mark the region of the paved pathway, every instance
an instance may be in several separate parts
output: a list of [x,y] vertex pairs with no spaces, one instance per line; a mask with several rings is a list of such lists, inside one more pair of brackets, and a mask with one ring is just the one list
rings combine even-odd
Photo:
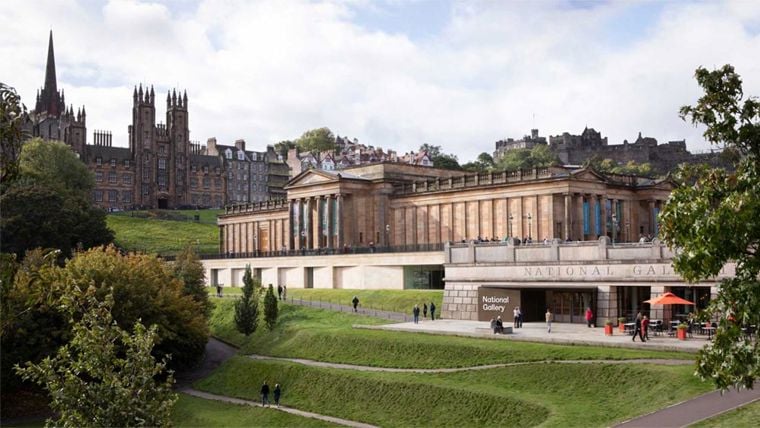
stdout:
[[635,428],[656,428],[683,427],[718,415],[745,405],[760,399],[760,388],[756,386],[755,390],[730,390],[722,394],[718,391],[711,392],[652,413],[621,423],[616,427]]
[[412,368],[395,368],[357,365],[325,362],[305,359],[264,356],[262,355],[248,355],[249,358],[257,360],[272,360],[292,362],[315,367],[330,368],[374,372],[415,373],[452,373],[465,371],[484,370],[498,368],[539,364],[549,364],[553,363],[562,364],[637,364],[646,363],[662,365],[689,365],[694,364],[693,361],[686,360],[666,359],[639,359],[617,360],[545,360],[495,364],[463,367],[430,369]]
[[[270,406],[268,408],[285,412],[304,417],[312,418],[321,420],[336,424],[352,427],[363,428],[376,428],[376,426],[359,422],[318,414],[283,406],[278,407]],[[257,407],[262,407],[261,403],[255,401],[247,400],[213,394],[188,388],[181,388],[180,392],[197,397],[210,400],[214,400],[239,405],[245,405]]]

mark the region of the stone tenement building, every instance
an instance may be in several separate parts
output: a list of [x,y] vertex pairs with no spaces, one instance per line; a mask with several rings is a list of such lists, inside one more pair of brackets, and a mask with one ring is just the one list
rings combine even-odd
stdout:
[[[92,198],[96,205],[106,209],[203,207],[221,207],[225,204],[264,200],[271,197],[282,197],[287,176],[287,165],[278,161],[271,146],[264,152],[245,152],[245,141],[241,140],[234,146],[216,146],[214,138],[211,149],[189,141],[189,126],[188,97],[186,92],[168,91],[166,98],[166,123],[157,122],[155,93],[153,87],[139,85],[133,92],[132,122],[129,126],[129,147],[116,147],[112,146],[112,134],[107,131],[94,131],[92,144],[87,144],[86,114],[84,106],[74,111],[73,106],[66,108],[63,90],[58,90],[57,85],[52,34],[51,30],[49,42],[44,86],[38,93],[34,110],[29,115],[26,127],[32,136],[50,140],[59,140],[69,145],[94,174],[96,183]],[[234,157],[228,149],[236,149]]]
[[518,140],[508,139],[495,142],[494,159],[499,159],[509,150],[524,148],[530,149],[539,144],[548,144],[552,152],[558,156],[562,164],[569,165],[581,165],[593,158],[614,160],[620,164],[624,164],[632,160],[639,164],[648,163],[657,171],[664,173],[674,169],[679,163],[706,163],[716,166],[724,166],[717,153],[693,154],[687,150],[685,140],[670,141],[665,144],[659,144],[655,138],[642,136],[640,132],[635,142],[630,143],[626,140],[621,144],[609,145],[607,137],[602,137],[601,133],[592,128],[586,127],[580,135],[573,135],[567,132],[556,136],[550,136],[547,143],[546,137],[540,137],[537,129],[531,129],[531,135]]

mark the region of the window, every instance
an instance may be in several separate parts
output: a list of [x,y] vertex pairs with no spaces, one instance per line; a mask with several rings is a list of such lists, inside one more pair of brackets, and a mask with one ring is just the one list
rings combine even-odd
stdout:
[[166,168],[166,159],[162,158],[158,159],[158,169],[161,170],[165,170]]
[[159,175],[158,177],[158,181],[159,189],[162,190],[166,190],[166,176],[162,175]]
[[116,171],[112,170],[113,171],[109,171],[109,177],[108,179],[109,183],[117,183],[118,180]]
[[102,202],[103,200],[103,192],[99,190],[95,190],[94,193],[94,200],[97,202]]
[[238,160],[242,160],[241,161],[245,160],[245,156],[243,152],[242,151],[238,151],[237,153],[238,157],[237,155]]
[[132,192],[130,191],[123,191],[122,194],[122,201],[126,203],[131,203],[132,201]]
[[215,186],[217,189],[221,189],[222,188],[222,184],[221,179],[217,178],[214,180]]
[[191,172],[196,172],[196,165],[191,165]]
[[103,178],[103,173],[100,171],[96,171],[95,176],[96,183],[97,182],[102,182]]
[[116,167],[116,164],[117,162],[115,158],[112,158],[110,161],[110,166],[112,167]]
[[210,178],[208,177],[204,177],[203,180],[203,187],[207,189],[210,187]]
[[203,173],[207,174],[209,170],[208,166],[203,166]]
[[231,170],[228,174],[228,178],[231,180],[235,179],[234,178],[234,172],[232,171]]
[[118,191],[116,190],[109,190],[108,193],[108,200],[111,202],[117,202],[118,200]]
[[142,177],[143,181],[149,181],[151,178],[151,171],[149,167],[144,167],[142,173]]
[[149,193],[149,184],[142,184],[142,195],[148,195]]
[[131,167],[130,166],[130,161],[131,160],[128,159],[124,160],[124,166],[127,168]]
[[101,166],[102,164],[102,158],[100,157],[96,157],[96,164],[97,166]]
[[132,184],[132,175],[130,174],[123,174],[122,179],[123,184],[130,185]]
[[166,153],[166,146],[162,144],[160,145],[159,146],[159,154],[161,155],[165,155]]
[[197,188],[198,181],[197,178],[191,178],[190,181],[190,187],[193,188]]
[[227,149],[225,152],[225,157],[228,159],[232,159],[232,153],[231,149]]

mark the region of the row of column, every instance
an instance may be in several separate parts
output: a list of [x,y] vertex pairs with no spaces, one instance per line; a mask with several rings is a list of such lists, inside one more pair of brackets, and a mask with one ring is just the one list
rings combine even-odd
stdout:
[[[344,230],[342,216],[344,201],[343,195],[337,194],[332,194],[288,200],[288,216],[290,221],[291,229],[288,234],[289,238],[289,248],[294,249],[339,248],[344,239]],[[314,225],[314,211],[316,211],[316,229]]]
[[[616,240],[633,241],[638,239],[639,227],[643,225],[639,220],[639,201],[626,199],[608,198],[602,195],[588,194],[572,194],[566,193],[564,197],[564,205],[563,238],[569,240],[578,240],[595,239],[599,236],[611,236]],[[647,211],[647,226],[643,232],[653,236],[657,235],[658,230],[657,223],[657,214],[663,203],[659,200],[649,200]],[[599,226],[597,231],[597,205],[600,206]],[[584,202],[588,203],[588,219],[585,212]],[[586,220],[589,225],[587,234],[584,227]],[[608,213],[607,206],[608,201],[612,212]]]
[[274,219],[234,223],[219,226],[219,231],[220,249],[223,254],[235,254],[279,251],[284,249],[284,233],[287,226],[284,219]]

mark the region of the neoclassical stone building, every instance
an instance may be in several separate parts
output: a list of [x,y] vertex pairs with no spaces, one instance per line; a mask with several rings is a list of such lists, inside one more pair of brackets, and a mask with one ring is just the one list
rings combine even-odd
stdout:
[[559,239],[565,241],[584,241],[606,236],[618,242],[638,241],[641,235],[657,235],[656,216],[673,187],[669,181],[627,176],[602,175],[587,169],[572,170],[558,167],[522,171],[465,175],[460,172],[389,163],[380,163],[334,171],[308,170],[294,177],[286,186],[287,200],[230,206],[219,219],[221,252],[228,255],[290,251],[324,251],[380,247],[420,247],[472,240],[502,240],[509,236],[532,241]]

